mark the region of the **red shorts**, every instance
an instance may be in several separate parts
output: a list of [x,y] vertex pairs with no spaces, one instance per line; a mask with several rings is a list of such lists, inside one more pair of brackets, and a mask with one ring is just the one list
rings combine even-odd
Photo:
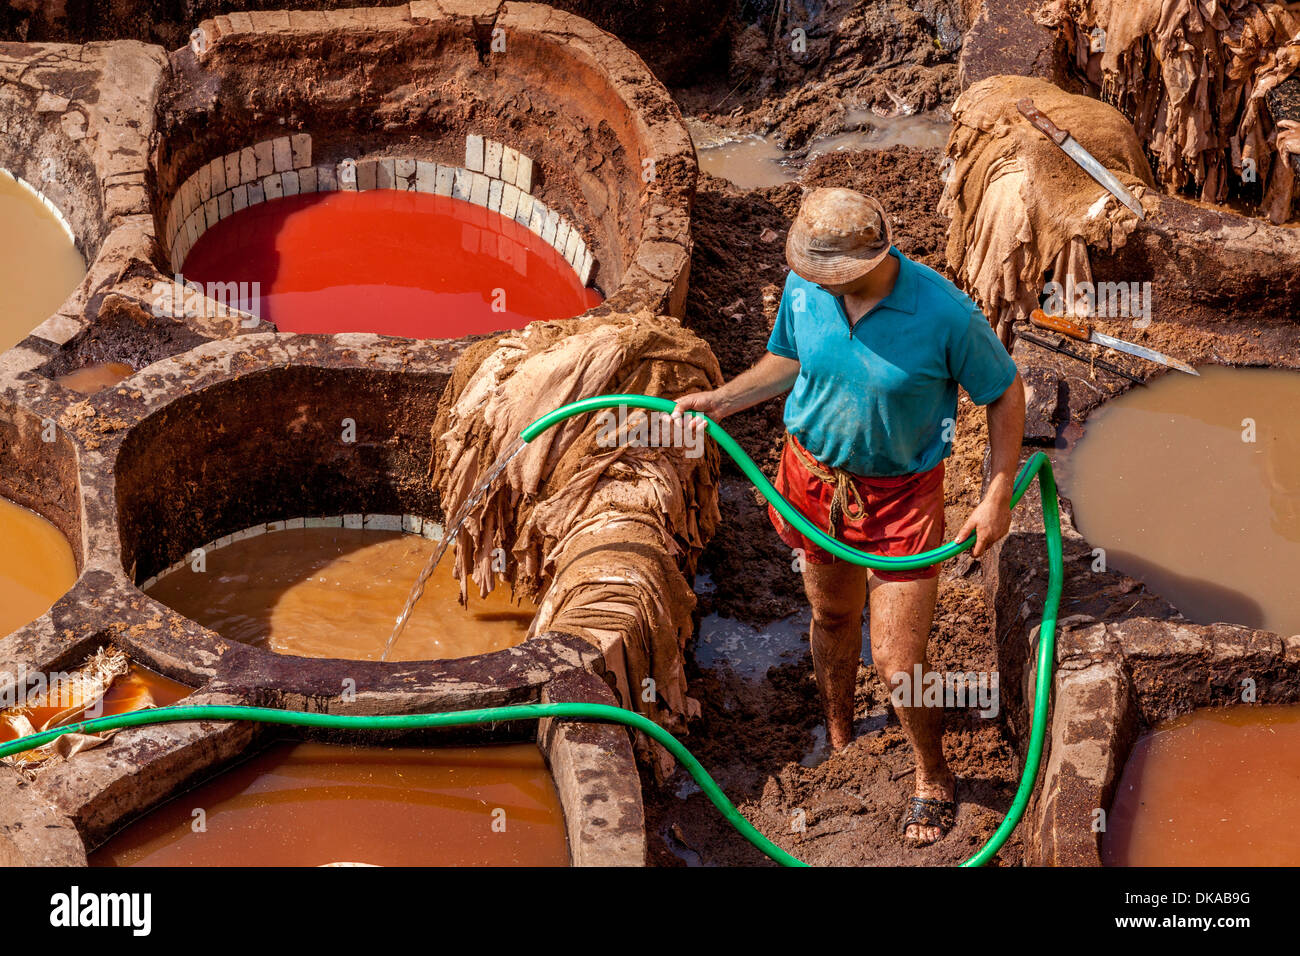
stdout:
[[[852,476],[866,514],[855,520],[843,514],[838,529],[829,529],[829,511],[835,487],[811,472],[801,457],[797,440],[789,436],[778,471],[775,487],[812,522],[841,541],[869,553],[891,556],[909,556],[940,546],[944,531],[944,462],[927,472],[893,477]],[[773,507],[769,506],[769,516],[781,539],[792,549],[802,549],[807,564],[831,564],[837,557],[812,542],[787,522]],[[939,575],[939,565],[910,571],[872,571],[880,580],[897,582],[927,579]]]

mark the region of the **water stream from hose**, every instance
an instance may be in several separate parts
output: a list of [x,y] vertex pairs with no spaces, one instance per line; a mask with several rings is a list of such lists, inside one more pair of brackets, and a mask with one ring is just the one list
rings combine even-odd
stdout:
[[483,478],[450,520],[439,543],[415,581],[402,610],[397,619],[380,659],[387,662],[417,603],[423,595],[427,583],[448,547],[456,538],[461,528],[473,510],[483,499],[488,489],[514,458],[527,446],[522,437],[517,437],[488,469]]

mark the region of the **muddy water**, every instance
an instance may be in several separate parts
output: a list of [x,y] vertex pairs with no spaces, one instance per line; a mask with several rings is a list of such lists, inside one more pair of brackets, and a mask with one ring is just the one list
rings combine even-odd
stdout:
[[183,264],[186,279],[203,283],[260,283],[260,299],[244,309],[290,333],[372,332],[415,338],[446,338],[522,327],[531,320],[568,318],[582,313],[600,301],[600,295],[583,287],[572,267],[551,247],[525,227],[481,207],[448,197],[390,189],[291,196],[255,205],[218,223],[202,236]]
[[[162,578],[148,590],[153,597],[229,639],[263,646],[278,653],[302,656],[378,660],[412,586],[437,543],[413,534],[333,528],[311,528],[273,532],[237,542],[206,554],[206,571],[196,573],[187,566]],[[393,661],[455,658],[503,649],[523,642],[536,611],[535,605],[512,603],[508,588],[499,587],[486,599],[480,599],[472,583],[468,610],[458,604],[459,585],[452,575],[452,562],[444,562],[433,574],[394,652]]]
[[54,313],[80,282],[86,271],[84,261],[61,223],[32,193],[6,172],[0,170],[0,351],[8,350]]
[[0,636],[7,635],[40,616],[75,583],[77,576],[75,559],[69,542],[52,524],[33,512],[0,498]]
[[1300,633],[1300,589],[1294,587],[1300,556],[1300,375],[1291,370],[1205,368],[1198,377],[1170,373],[1146,388],[1134,388],[1098,411],[1089,421],[1085,435],[1064,465],[1063,484],[1074,504],[1076,525],[1092,545],[1105,549],[1108,565],[1142,580],[1197,623],[1232,622],[1288,634]]
[[135,370],[128,364],[117,362],[91,364],[56,378],[56,382],[66,388],[84,394],[93,394],[103,389],[111,387],[133,374]]
[[[537,746],[524,744],[468,748],[367,748],[306,742],[279,744],[168,803],[121,832],[89,856],[92,866],[315,866],[340,862],[393,866],[466,865],[567,866],[566,833],[558,795]],[[195,832],[195,809],[204,810],[204,832]]]
[[1196,711],[1164,723],[1137,741],[1126,764],[1108,818],[1102,845],[1103,863],[1114,866],[1300,866],[1300,706],[1241,706]]
[[789,154],[775,143],[762,136],[752,134],[737,139],[727,140],[712,146],[696,146],[700,169],[713,175],[728,180],[741,189],[759,189],[797,180],[798,170],[783,164]]
[[[88,706],[74,699],[76,686],[71,682],[62,683],[47,705],[24,708],[21,712],[30,722],[34,730],[42,730],[96,717],[110,716],[139,710],[149,706],[167,706],[175,703],[192,693],[192,688],[136,664],[132,664],[129,671],[113,681],[106,692]],[[8,722],[0,718],[0,743],[22,735]]]
[[840,150],[881,150],[900,145],[924,149],[943,149],[951,129],[951,120],[934,114],[904,115],[881,117],[867,111],[850,111],[844,122],[850,131],[816,140],[806,151],[794,152],[782,149],[773,139],[755,134],[736,137],[694,120],[688,122],[702,169],[743,189],[765,188],[796,180],[800,172],[788,162],[798,159],[810,160],[823,154]]

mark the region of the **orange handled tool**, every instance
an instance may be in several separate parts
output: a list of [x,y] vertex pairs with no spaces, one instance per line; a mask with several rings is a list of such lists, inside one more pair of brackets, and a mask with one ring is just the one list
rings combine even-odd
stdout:
[[1084,322],[1065,316],[1047,314],[1041,309],[1034,309],[1028,318],[1034,326],[1061,334],[1078,341],[1089,342],[1142,358],[1193,375],[1199,374],[1189,365],[1155,350],[1097,332]]
[[1046,330],[1053,331],[1073,339],[1086,342],[1090,341],[1092,329],[1086,324],[1064,316],[1048,315],[1041,309],[1034,309],[1030,316],[1030,320],[1033,325]]

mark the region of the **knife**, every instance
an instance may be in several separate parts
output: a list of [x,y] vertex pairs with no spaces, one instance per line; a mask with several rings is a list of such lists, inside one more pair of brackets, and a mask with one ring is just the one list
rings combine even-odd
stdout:
[[1053,331],[1079,341],[1089,342],[1132,355],[1193,375],[1200,375],[1197,371],[1189,365],[1157,351],[1094,331],[1085,323],[1064,316],[1048,315],[1041,309],[1035,309],[1030,315],[1030,322],[1040,328]]
[[1122,203],[1135,213],[1140,221],[1146,217],[1142,206],[1113,173],[1088,152],[1068,131],[1058,127],[1034,105],[1031,99],[1025,98],[1016,103],[1018,110],[1041,132],[1058,146],[1086,172]]

